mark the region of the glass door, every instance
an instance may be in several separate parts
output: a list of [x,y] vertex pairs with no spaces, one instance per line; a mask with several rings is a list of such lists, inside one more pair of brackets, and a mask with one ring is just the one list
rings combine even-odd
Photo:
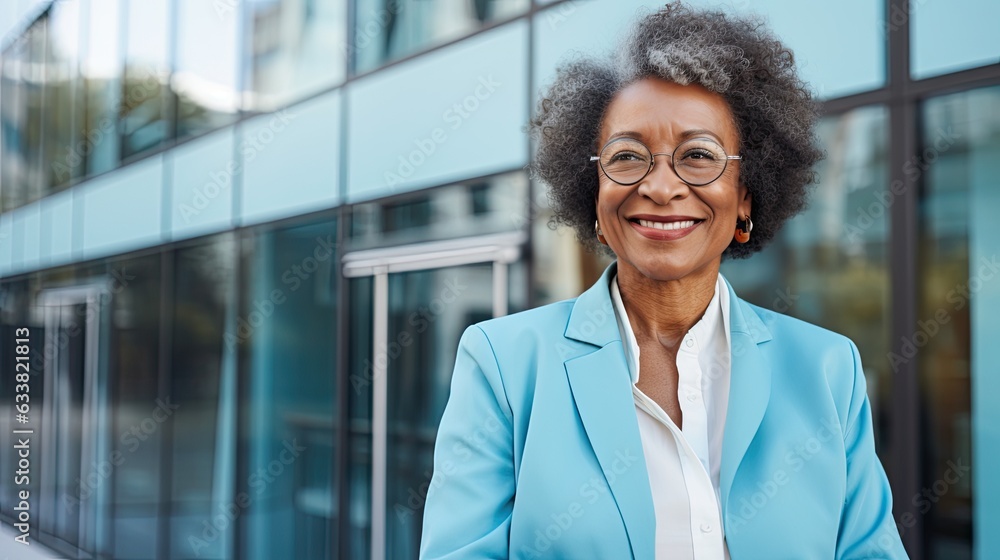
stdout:
[[431,479],[436,431],[448,397],[458,343],[464,330],[474,323],[508,313],[508,273],[510,265],[518,259],[522,235],[492,236],[352,253],[344,256],[345,272],[364,301],[355,303],[358,308],[370,306],[370,321],[358,321],[358,325],[370,326],[370,333],[357,333],[367,349],[365,376],[353,379],[355,387],[370,387],[369,424],[362,421],[360,425],[370,428],[370,434],[352,434],[353,455],[361,455],[353,463],[369,472],[370,505],[363,521],[367,530],[352,531],[352,538],[366,538],[368,547],[354,546],[352,557],[368,557],[374,560],[418,558],[424,503]]
[[107,381],[102,375],[105,361],[101,357],[107,326],[102,298],[106,292],[96,285],[43,291],[38,300],[45,316],[44,366],[41,435],[42,446],[39,527],[41,531],[55,537],[70,550],[76,550],[82,557],[106,545],[105,534],[99,513],[109,502],[109,484],[104,483],[111,465],[108,459],[108,410]]

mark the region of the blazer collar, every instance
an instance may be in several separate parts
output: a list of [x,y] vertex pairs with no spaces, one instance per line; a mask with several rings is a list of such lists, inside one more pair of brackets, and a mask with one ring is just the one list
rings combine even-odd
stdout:
[[[564,364],[577,409],[592,447],[604,472],[625,524],[635,558],[652,558],[654,554],[655,517],[631,388],[631,381],[609,290],[609,282],[617,270],[617,260],[606,267],[598,281],[575,300],[564,333],[565,337],[595,346],[592,352],[567,359]],[[770,396],[771,366],[758,346],[772,339],[771,332],[755,310],[746,302],[737,297],[731,285],[725,281],[729,293],[731,361],[730,392],[724,431],[720,485],[724,521],[735,475],[759,429]]]
[[[576,298],[563,335],[568,338],[592,344],[600,347],[617,340],[621,339],[614,316],[614,311],[609,288],[610,281],[617,271],[617,260],[608,265],[597,282]],[[741,333],[748,336],[757,344],[772,340],[771,332],[750,305],[738,297],[729,282],[723,277],[726,286],[729,292],[730,312],[730,333]]]
[[592,344],[601,347],[613,341],[621,339],[615,318],[613,305],[609,289],[610,280],[617,271],[617,260],[608,265],[597,282],[575,299],[564,334],[568,338]]

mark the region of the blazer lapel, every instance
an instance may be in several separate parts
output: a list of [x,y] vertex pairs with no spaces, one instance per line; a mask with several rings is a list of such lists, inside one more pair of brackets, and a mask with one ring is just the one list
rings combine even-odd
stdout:
[[564,363],[575,404],[588,438],[606,478],[625,525],[634,558],[649,559],[654,557],[655,516],[647,471],[635,414],[632,385],[608,288],[617,263],[612,263],[606,269],[597,283],[578,297],[572,309],[565,333],[565,337],[595,345],[592,352],[568,359]]
[[753,439],[758,431],[768,403],[771,391],[771,365],[757,346],[772,339],[769,330],[752,307],[737,297],[730,284],[726,281],[730,298],[731,372],[729,398],[724,431],[722,457],[720,472],[720,488],[724,520],[728,507],[728,500],[736,473]]

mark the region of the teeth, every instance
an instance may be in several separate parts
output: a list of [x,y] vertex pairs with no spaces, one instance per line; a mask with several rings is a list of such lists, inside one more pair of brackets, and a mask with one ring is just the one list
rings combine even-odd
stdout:
[[672,230],[681,229],[693,226],[696,222],[692,220],[663,223],[665,222],[658,222],[640,219],[639,222],[641,226],[663,230]]

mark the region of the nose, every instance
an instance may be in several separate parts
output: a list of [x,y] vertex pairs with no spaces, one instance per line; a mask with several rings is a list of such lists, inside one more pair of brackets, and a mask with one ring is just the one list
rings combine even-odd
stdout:
[[[652,170],[639,182],[638,191],[640,195],[649,198],[658,204],[663,205],[676,198],[683,198],[689,194],[691,187],[681,180],[674,170],[671,154],[666,153],[662,154],[653,154],[654,163]],[[662,156],[659,160],[655,158]]]

